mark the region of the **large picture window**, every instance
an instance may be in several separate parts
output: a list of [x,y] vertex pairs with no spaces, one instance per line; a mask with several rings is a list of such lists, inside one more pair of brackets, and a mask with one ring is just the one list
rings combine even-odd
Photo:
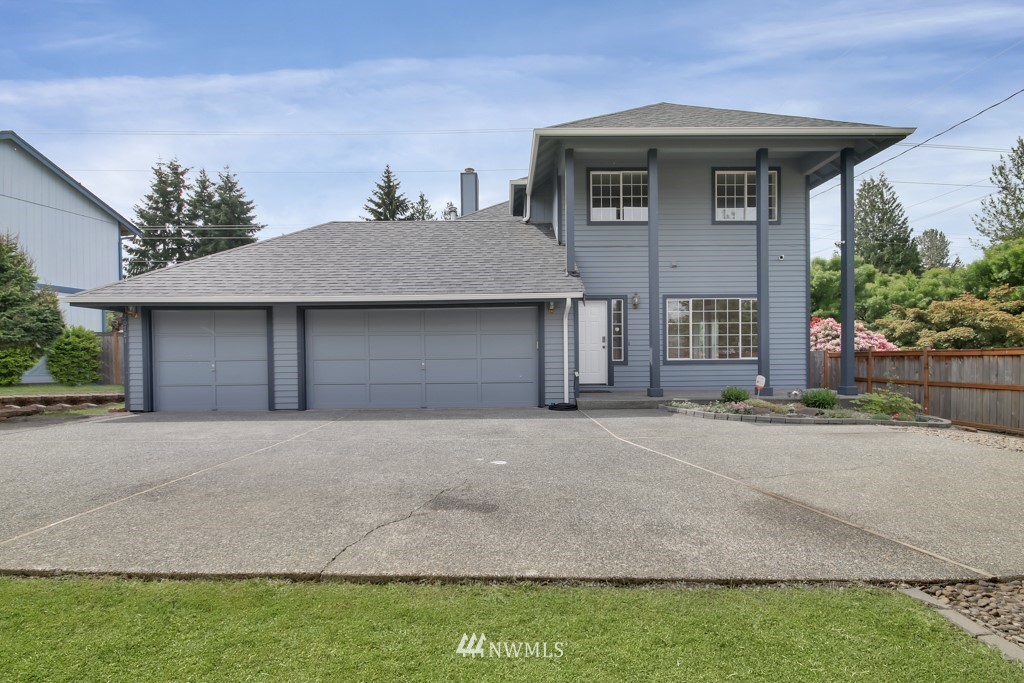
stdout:
[[[752,170],[715,170],[715,221],[756,222],[757,199],[756,192],[756,172]],[[778,197],[778,170],[770,170],[768,176],[769,193],[768,202],[768,213],[769,221],[778,221],[779,212]]]
[[594,222],[643,222],[648,220],[648,184],[647,171],[591,171],[590,176],[590,220]]
[[666,300],[666,323],[667,327],[666,356],[667,360],[708,360],[757,358],[758,332],[757,300],[750,298],[699,298],[685,299],[671,298]]

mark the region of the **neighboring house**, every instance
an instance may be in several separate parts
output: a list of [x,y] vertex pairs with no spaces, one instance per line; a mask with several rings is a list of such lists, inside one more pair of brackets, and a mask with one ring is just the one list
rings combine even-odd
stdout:
[[[104,312],[72,307],[67,304],[68,295],[120,279],[121,275],[121,238],[141,234],[132,224],[15,133],[10,131],[0,131],[0,232],[16,236],[21,247],[31,258],[41,286],[49,287],[57,293],[66,325],[81,325],[98,332],[104,330]],[[25,381],[50,381],[43,363],[25,375]]]
[[[126,371],[130,410],[205,410],[412,407],[533,406],[572,400],[581,389],[714,392],[728,385],[752,386],[757,373],[767,377],[767,391],[805,387],[808,381],[809,257],[809,191],[836,176],[841,177],[843,251],[852,277],[854,165],[905,138],[913,129],[664,104],[535,130],[528,178],[511,181],[509,203],[471,213],[451,222],[329,223],[74,295],[75,306],[124,309],[128,313]],[[476,208],[476,176],[462,174],[463,207]],[[852,287],[843,301],[852,316]]]

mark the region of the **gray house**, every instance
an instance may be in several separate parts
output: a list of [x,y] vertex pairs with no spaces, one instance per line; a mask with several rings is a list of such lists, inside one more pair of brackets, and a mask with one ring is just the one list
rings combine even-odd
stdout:
[[[842,251],[848,264],[844,297],[852,353],[853,167],[857,163],[904,139],[913,129],[668,104],[664,103],[535,130],[527,178],[511,181],[509,201],[447,222],[328,223],[74,295],[74,306],[124,309],[127,314],[126,378],[129,409],[138,411],[409,407],[535,406],[573,400],[581,389],[708,391],[731,385],[752,386],[758,373],[767,379],[766,392],[807,386],[808,364],[809,260],[809,191],[836,176],[842,176]],[[463,173],[464,207],[476,207],[476,175]],[[853,388],[850,352],[842,388]]]

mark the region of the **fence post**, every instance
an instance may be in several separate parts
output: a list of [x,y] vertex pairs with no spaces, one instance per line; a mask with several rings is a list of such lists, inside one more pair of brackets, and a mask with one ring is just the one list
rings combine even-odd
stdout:
[[922,373],[923,387],[922,391],[923,397],[923,402],[922,406],[924,414],[929,414],[929,385],[930,365],[929,354],[930,346],[926,345],[922,347]]
[[867,388],[867,393],[872,393],[873,387],[873,355],[872,350],[870,347],[867,351],[867,374],[866,378]]
[[827,389],[829,386],[829,351],[824,349],[823,354],[823,387]]

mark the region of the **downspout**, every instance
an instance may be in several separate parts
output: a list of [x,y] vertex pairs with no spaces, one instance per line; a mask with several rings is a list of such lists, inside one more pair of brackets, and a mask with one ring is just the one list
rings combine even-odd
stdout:
[[570,399],[569,376],[568,322],[570,309],[572,304],[572,299],[568,296],[565,301],[565,307],[563,315],[563,333],[562,337],[563,347],[563,386],[564,390],[563,403],[569,403]]

